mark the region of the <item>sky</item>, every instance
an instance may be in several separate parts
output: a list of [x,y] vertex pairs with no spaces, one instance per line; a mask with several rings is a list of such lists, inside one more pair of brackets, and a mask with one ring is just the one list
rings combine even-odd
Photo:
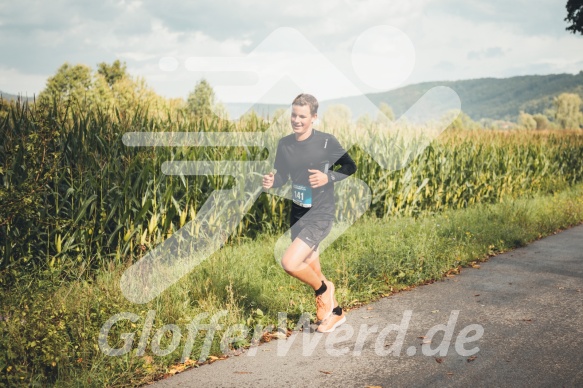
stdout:
[[44,88],[47,79],[65,62],[86,64],[95,69],[100,62],[124,61],[131,75],[143,77],[162,96],[186,98],[200,79],[206,78],[216,91],[218,99],[224,102],[289,102],[292,86],[317,95],[321,100],[382,91],[420,82],[538,74],[577,73],[583,69],[583,36],[567,32],[565,0],[498,0],[478,1],[450,0],[332,0],[260,1],[256,0],[148,1],[118,0],[90,1],[4,1],[0,2],[0,90],[12,94],[21,93],[32,97]]

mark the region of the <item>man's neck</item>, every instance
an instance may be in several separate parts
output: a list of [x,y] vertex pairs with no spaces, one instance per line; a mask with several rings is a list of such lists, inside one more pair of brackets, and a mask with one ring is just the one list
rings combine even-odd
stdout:
[[310,137],[313,132],[313,128],[312,126],[309,130],[302,134],[298,136],[297,134],[296,136],[296,141],[303,141]]

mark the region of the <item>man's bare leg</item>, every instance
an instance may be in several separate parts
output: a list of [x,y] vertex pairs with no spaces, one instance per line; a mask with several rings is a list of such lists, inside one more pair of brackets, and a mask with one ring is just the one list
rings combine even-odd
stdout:
[[311,265],[306,264],[306,259],[314,252],[305,242],[298,238],[296,238],[285,252],[281,261],[283,268],[287,273],[312,287],[314,290],[318,290],[322,286],[321,272],[316,272]]
[[[325,276],[321,271],[321,266],[319,258],[319,251],[317,248],[317,250],[312,252],[312,254],[306,259],[306,263],[317,273],[321,280],[322,281],[326,281],[327,283],[328,279]],[[338,306],[338,303],[334,295],[334,307]]]
[[316,273],[319,277],[321,281],[327,281],[326,277],[325,276],[321,271],[321,267],[319,257],[319,250],[317,249],[311,253],[305,261],[305,263],[309,265]]
[[[316,292],[316,297],[317,311],[316,315],[318,320],[322,321],[332,313],[332,309],[338,305],[334,295],[334,286],[332,282],[326,280],[321,271],[319,260],[319,255],[315,252],[303,241],[298,238],[296,238],[285,252],[281,262],[284,269],[290,275],[311,286]],[[309,259],[309,264],[305,263]]]

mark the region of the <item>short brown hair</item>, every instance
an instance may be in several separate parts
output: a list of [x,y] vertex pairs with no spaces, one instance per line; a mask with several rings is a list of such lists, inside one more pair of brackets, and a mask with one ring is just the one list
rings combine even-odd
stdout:
[[300,94],[293,100],[292,105],[296,105],[301,106],[309,105],[311,115],[313,115],[317,114],[318,107],[319,105],[317,99],[313,96],[309,94],[305,94],[304,93]]

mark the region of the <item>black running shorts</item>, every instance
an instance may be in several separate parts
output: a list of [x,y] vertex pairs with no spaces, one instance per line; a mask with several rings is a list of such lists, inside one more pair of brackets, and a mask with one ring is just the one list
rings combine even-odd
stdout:
[[292,216],[293,223],[291,229],[291,240],[293,241],[298,238],[306,243],[314,252],[318,247],[319,243],[330,233],[333,225],[333,221],[327,220],[305,220],[301,218],[298,220],[294,220]]

